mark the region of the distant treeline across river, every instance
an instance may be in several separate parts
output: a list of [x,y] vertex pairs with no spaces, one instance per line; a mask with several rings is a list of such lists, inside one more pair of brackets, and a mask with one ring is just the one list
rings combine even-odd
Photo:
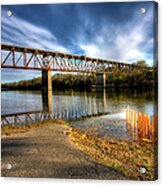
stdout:
[[[138,70],[133,71],[130,73],[126,72],[122,72],[117,74],[107,74],[106,81],[106,85],[107,87],[118,88],[127,88],[131,87],[144,89],[142,88],[154,88],[155,84],[157,83],[156,80],[154,70],[149,70],[145,72],[142,72]],[[96,85],[96,74],[56,74],[52,76],[52,79],[53,89],[63,90],[70,89],[85,90],[83,89],[90,90]],[[2,87],[1,85],[2,90],[41,90],[41,77],[38,77],[31,80],[23,80],[18,82],[8,83],[2,83]]]

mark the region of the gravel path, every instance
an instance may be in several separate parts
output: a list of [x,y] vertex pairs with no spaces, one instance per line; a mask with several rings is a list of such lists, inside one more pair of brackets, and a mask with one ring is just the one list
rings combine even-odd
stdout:
[[[93,160],[87,155],[82,152],[78,149],[73,144],[69,139],[63,132],[67,130],[66,126],[55,125],[53,124],[34,128],[25,133],[22,133],[9,136],[2,136],[1,146],[2,150],[2,168],[1,174],[5,177],[30,177],[67,178],[76,179],[74,178],[87,179],[126,179],[124,176],[112,169],[104,166],[98,163]],[[8,170],[6,168],[7,163],[12,164],[12,169]]]

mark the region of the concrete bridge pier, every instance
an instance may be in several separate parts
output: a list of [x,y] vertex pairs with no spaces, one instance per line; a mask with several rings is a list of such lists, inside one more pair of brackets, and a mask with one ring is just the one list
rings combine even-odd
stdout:
[[43,107],[43,111],[48,112],[52,112],[52,83],[51,74],[51,70],[42,70],[42,97]]
[[106,88],[106,73],[102,73],[104,74],[96,74],[96,85],[97,89],[101,89]]

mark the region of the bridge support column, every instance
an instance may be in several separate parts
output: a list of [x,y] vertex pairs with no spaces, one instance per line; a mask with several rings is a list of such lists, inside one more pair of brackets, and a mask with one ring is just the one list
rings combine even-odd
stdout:
[[51,70],[42,70],[42,97],[43,107],[43,111],[48,112],[52,112],[52,83],[51,74]]
[[98,88],[102,88],[102,89],[106,87],[106,74],[104,73],[102,74],[96,74],[96,87]]

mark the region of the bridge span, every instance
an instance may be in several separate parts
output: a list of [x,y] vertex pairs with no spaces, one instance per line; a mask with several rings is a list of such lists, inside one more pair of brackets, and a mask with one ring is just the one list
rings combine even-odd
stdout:
[[1,44],[1,68],[25,69],[38,70],[42,70],[42,93],[43,105],[44,109],[51,113],[52,109],[52,88],[51,71],[70,72],[74,72],[88,74],[92,73],[96,74],[96,85],[105,88],[106,86],[106,74],[112,73],[116,75],[121,72],[127,72],[131,73],[134,70],[140,69],[141,70],[146,70],[147,67],[141,67],[137,65],[133,64],[124,63],[124,62],[113,61],[95,58],[84,56],[69,54],[51,51],[37,49],[5,44]]
[[1,68],[11,68],[22,69],[43,70],[48,70],[66,72],[92,73],[98,74],[105,73],[115,73],[119,71],[131,71],[135,69],[141,69],[143,68],[134,64],[130,64],[123,62],[113,61],[95,58],[84,56],[69,54],[51,51],[37,49],[33,48],[29,48],[11,45],[3,44],[1,44],[2,55],[3,59],[1,61]]

